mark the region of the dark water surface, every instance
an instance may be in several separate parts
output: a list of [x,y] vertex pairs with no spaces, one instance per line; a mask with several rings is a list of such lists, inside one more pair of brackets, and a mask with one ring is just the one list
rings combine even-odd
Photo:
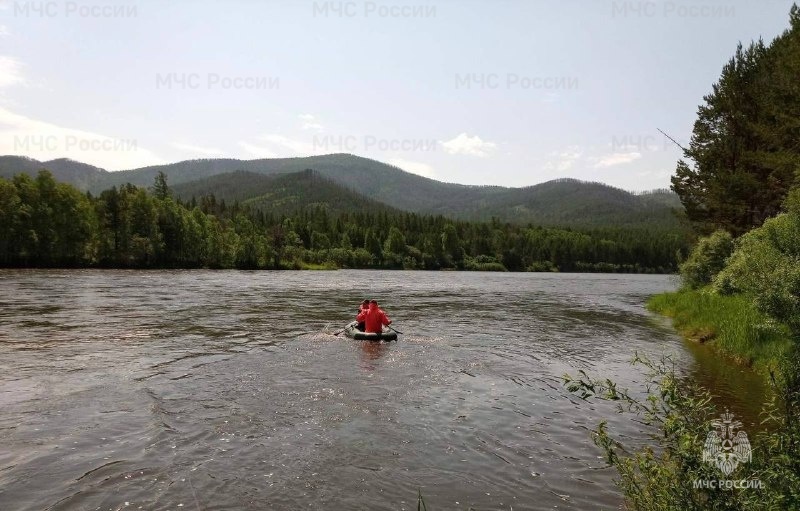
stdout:
[[[608,417],[615,431],[635,435],[635,424],[602,403],[584,403],[564,393],[560,376],[582,369],[632,385],[641,380],[640,370],[628,364],[635,349],[653,355],[671,353],[689,370],[693,360],[667,323],[643,310],[646,296],[674,288],[671,277],[626,275],[433,273],[421,272],[1,271],[0,278],[0,510],[416,509],[416,494],[420,488],[430,509],[619,509],[621,500],[587,430]],[[353,317],[360,300],[376,296],[404,336],[395,344],[369,344],[331,335]]]

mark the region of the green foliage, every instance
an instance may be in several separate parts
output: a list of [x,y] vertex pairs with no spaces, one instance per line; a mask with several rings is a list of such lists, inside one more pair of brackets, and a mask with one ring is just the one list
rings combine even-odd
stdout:
[[800,74],[800,26],[797,6],[792,7],[790,28],[766,47],[762,41],[755,42],[745,49],[740,44],[735,55],[723,69],[721,77],[700,108],[690,144],[684,154],[694,165],[680,161],[672,181],[673,190],[680,196],[688,217],[703,233],[721,227],[737,235],[759,225],[779,211],[782,202],[795,182],[800,164],[800,148],[797,144],[800,114],[800,90],[797,86],[797,78]]
[[736,249],[724,270],[719,273],[714,281],[714,289],[722,294],[744,293],[752,296],[757,307],[762,311],[791,326],[796,332],[800,332],[800,214],[793,212],[780,215],[765,222],[763,226],[747,233],[737,240]]
[[505,272],[509,270],[500,262],[493,257],[484,255],[481,255],[473,258],[469,257],[465,260],[464,267],[466,270],[475,271],[488,271]]
[[[289,216],[233,202],[231,206],[209,194],[187,202],[172,196],[162,175],[154,188],[161,190],[159,196],[129,184],[103,191],[98,197],[85,196],[70,186],[56,183],[46,172],[35,180],[22,174],[10,182],[0,178],[0,251],[0,264],[7,266],[86,266],[148,268],[287,268],[318,267],[435,269],[452,268],[491,271],[581,271],[670,272],[676,269],[675,253],[686,249],[687,239],[673,230],[612,228],[585,230],[534,227],[492,222],[472,223],[382,209],[338,210],[322,205],[302,208]],[[328,184],[310,171],[303,176],[322,188]]]
[[526,271],[533,272],[557,272],[558,268],[550,261],[535,261],[526,267]]
[[449,223],[445,225],[441,237],[442,249],[449,267],[452,264],[460,265],[464,258],[464,251],[457,231],[454,225]]
[[761,480],[762,488],[695,487],[695,480],[718,480],[727,478],[714,465],[703,461],[703,450],[705,439],[719,413],[712,405],[710,393],[691,381],[678,377],[669,358],[656,363],[636,357],[635,362],[644,364],[650,372],[645,399],[637,398],[610,380],[598,381],[581,372],[577,379],[565,375],[565,384],[568,390],[586,400],[599,399],[616,403],[620,413],[632,413],[637,421],[647,428],[653,446],[631,449],[614,438],[603,421],[593,433],[594,442],[603,450],[608,464],[616,469],[620,477],[617,482],[626,499],[628,508],[640,511],[781,510],[798,509],[800,504],[800,388],[797,384],[798,353],[791,353],[782,365],[782,374],[794,380],[780,382],[778,397],[765,405],[765,430],[750,438],[753,451],[752,462],[739,467],[730,477],[734,479]]
[[89,199],[71,186],[57,183],[49,172],[43,170],[34,180],[24,174],[15,177],[12,182],[2,180],[0,187],[0,217],[2,221],[0,244],[0,261],[8,265],[37,263],[46,265],[71,266],[81,265],[91,249],[91,237],[95,220]]
[[402,256],[406,251],[406,240],[404,234],[395,226],[391,226],[388,236],[384,245],[384,251]]
[[167,177],[163,171],[159,171],[156,176],[152,191],[155,197],[160,200],[165,200],[171,197],[172,193],[167,183]]
[[683,283],[688,289],[697,289],[710,283],[713,279],[723,268],[726,260],[733,251],[733,238],[729,233],[723,230],[718,230],[709,236],[700,239],[685,262],[680,265],[680,272]]

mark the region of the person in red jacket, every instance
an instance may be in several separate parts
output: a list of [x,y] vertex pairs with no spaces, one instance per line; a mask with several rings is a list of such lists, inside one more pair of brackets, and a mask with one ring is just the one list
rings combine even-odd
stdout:
[[384,311],[379,308],[376,300],[370,300],[369,309],[360,313],[357,318],[357,321],[365,323],[365,332],[370,333],[382,333],[382,327],[390,325],[392,322],[385,313]]
[[363,332],[365,329],[365,324],[363,320],[358,320],[358,316],[360,316],[362,312],[366,312],[369,308],[370,300],[366,299],[360,304],[359,310],[357,317],[358,324],[356,329]]

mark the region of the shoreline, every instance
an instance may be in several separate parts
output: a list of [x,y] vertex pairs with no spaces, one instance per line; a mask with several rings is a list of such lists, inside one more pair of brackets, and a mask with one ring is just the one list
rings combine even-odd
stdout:
[[198,267],[145,267],[103,266],[0,266],[0,271],[7,270],[73,270],[146,271],[168,271],[173,270],[196,271],[241,271],[262,272],[307,271],[334,271],[347,270],[370,271],[401,271],[426,273],[449,272],[480,273],[549,274],[565,274],[630,275],[656,275],[677,276],[677,272],[640,271],[636,272],[630,271],[560,271],[556,270],[548,271],[524,271],[500,270],[444,268],[436,269],[401,268],[363,267],[327,267],[323,265],[310,265],[304,264],[303,267],[293,268],[288,267],[276,268],[220,268]]
[[646,308],[652,312],[670,318],[674,329],[688,342],[708,347],[715,355],[742,367],[749,368],[767,381],[772,373],[778,371],[781,359],[787,353],[792,344],[791,335],[788,327],[771,319],[756,310],[747,296],[723,296],[699,290],[695,291],[680,290],[673,292],[654,295],[646,301]]

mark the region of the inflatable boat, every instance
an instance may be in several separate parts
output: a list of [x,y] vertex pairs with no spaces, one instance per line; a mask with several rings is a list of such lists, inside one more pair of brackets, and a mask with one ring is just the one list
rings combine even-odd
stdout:
[[372,341],[396,341],[398,337],[396,332],[385,328],[382,333],[368,333],[361,331],[356,328],[358,323],[354,321],[345,327],[344,332],[346,336],[355,340]]

